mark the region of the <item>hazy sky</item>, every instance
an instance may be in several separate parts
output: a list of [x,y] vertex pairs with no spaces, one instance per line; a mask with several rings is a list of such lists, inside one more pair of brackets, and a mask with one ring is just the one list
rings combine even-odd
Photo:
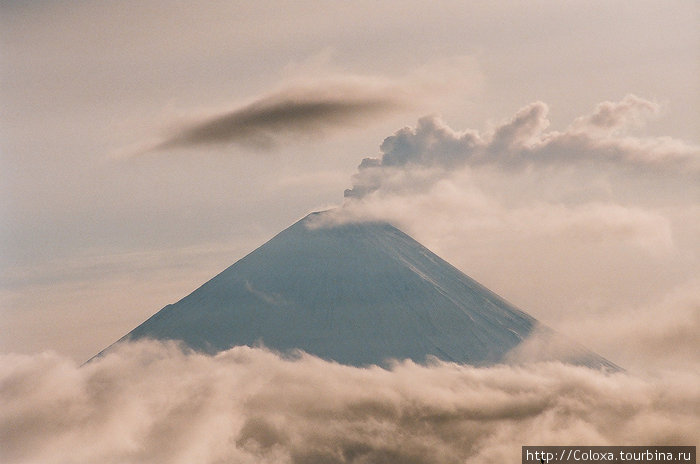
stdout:
[[[517,461],[522,444],[691,445],[700,440],[700,83],[700,8],[695,1],[418,1],[236,2],[232,1],[0,2],[0,398],[0,460],[9,463],[308,463],[331,462],[501,463]],[[85,361],[169,303],[173,303],[307,213],[336,206],[331,222],[387,219],[469,275],[535,317],[627,369],[612,375],[557,363],[511,364],[478,369],[444,363],[398,364],[389,369],[348,367],[306,356],[284,359],[263,349],[240,347],[212,356],[184,352],[169,343],[125,343],[83,367]],[[538,336],[529,338],[519,353],[528,358],[540,348]]]
[[[82,362],[167,304],[177,300],[305,214],[348,202],[343,219],[362,217],[387,218],[472,277],[535,316],[623,366],[697,363],[700,323],[700,83],[700,11],[694,1],[551,1],[523,2],[172,2],[2,2],[0,9],[0,211],[1,217],[0,352],[34,353],[49,349]],[[346,188],[358,194],[344,201]]]

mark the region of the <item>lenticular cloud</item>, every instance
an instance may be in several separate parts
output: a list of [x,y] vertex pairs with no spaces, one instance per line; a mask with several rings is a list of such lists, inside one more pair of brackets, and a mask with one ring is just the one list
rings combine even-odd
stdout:
[[246,105],[216,114],[210,114],[175,128],[163,139],[144,152],[148,152],[211,145],[240,144],[251,148],[266,149],[274,148],[281,141],[300,136],[319,135],[328,129],[353,125],[395,110],[406,105],[407,93],[398,86],[385,82],[376,82],[369,79],[319,81],[313,88],[291,87],[261,97]]
[[65,358],[50,354],[31,356],[6,355],[0,358],[0,393],[4,402],[0,414],[0,459],[6,463],[194,463],[370,463],[391,462],[414,463],[517,462],[522,444],[690,444],[698,442],[700,397],[693,374],[668,376],[661,381],[643,380],[622,373],[610,374],[556,363],[478,368],[438,362],[428,366],[397,362],[391,369],[348,367],[301,354],[292,360],[259,348],[238,347],[212,357],[181,350],[177,345],[147,342],[124,344],[103,357],[80,367]]

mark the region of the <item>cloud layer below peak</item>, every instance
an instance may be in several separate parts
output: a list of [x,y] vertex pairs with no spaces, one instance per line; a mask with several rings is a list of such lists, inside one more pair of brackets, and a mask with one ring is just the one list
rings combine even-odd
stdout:
[[590,445],[650,444],[685,444],[697,442],[700,425],[695,412],[700,404],[694,374],[669,374],[662,380],[644,380],[624,374],[609,374],[552,362],[518,367],[500,366],[486,369],[442,363],[426,366],[400,362],[390,370],[341,366],[304,355],[297,359],[285,359],[264,350],[239,347],[212,357],[183,352],[171,344],[144,342],[124,345],[108,355],[82,367],[55,355],[20,356],[6,355],[0,358],[0,390],[5,402],[0,414],[0,457],[8,464],[36,462],[173,463],[197,462],[288,463],[292,464],[400,462],[415,463],[517,462],[522,443],[562,444],[583,442]]

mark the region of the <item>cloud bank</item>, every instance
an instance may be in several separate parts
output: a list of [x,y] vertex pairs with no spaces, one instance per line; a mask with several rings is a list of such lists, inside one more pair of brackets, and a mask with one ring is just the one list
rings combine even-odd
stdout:
[[31,356],[4,355],[0,361],[0,392],[5,401],[0,413],[0,456],[5,463],[190,463],[366,463],[397,462],[414,463],[517,462],[522,444],[691,444],[698,441],[700,396],[694,387],[699,380],[691,374],[676,374],[655,380],[644,380],[624,374],[608,374],[551,362],[517,367],[475,368],[444,363],[424,366],[401,362],[389,370],[346,367],[301,354],[297,359],[282,358],[265,350],[238,347],[213,357],[181,352],[174,344],[145,342],[124,345],[102,358],[80,368],[65,358],[50,354]]

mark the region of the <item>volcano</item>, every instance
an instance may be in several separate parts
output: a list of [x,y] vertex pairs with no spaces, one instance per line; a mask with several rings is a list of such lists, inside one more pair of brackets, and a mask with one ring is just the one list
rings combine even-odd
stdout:
[[[536,330],[554,333],[536,320],[475,281],[390,224],[383,222],[327,224],[328,212],[310,214],[280,233],[181,300],[162,309],[125,336],[120,341],[142,339],[179,340],[194,350],[215,353],[237,345],[262,346],[282,352],[300,350],[325,359],[356,366],[381,365],[392,359],[424,362],[433,357],[447,361],[480,366],[502,362]],[[615,364],[571,342],[576,364],[615,369]]]

